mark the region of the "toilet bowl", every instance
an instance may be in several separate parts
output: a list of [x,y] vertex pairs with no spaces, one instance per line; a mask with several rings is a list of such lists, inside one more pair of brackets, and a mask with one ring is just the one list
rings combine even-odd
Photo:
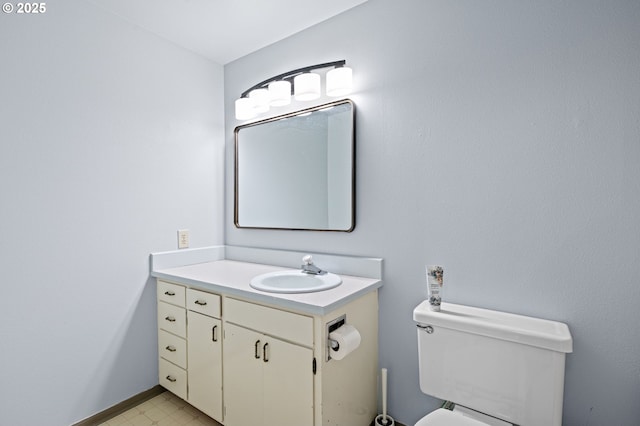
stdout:
[[418,421],[415,426],[512,426],[512,424],[493,418],[463,407],[457,406],[452,410],[442,408],[435,410]]
[[424,417],[415,424],[415,426],[486,426],[486,424],[462,415],[454,413],[449,410],[440,408]]
[[572,339],[566,324],[552,321],[467,306],[443,303],[439,312],[431,311],[428,300],[414,308],[413,316],[418,328],[419,382],[423,393],[455,404],[454,410],[438,409],[419,420],[415,426],[483,426],[532,425],[561,426],[566,353],[572,352]]

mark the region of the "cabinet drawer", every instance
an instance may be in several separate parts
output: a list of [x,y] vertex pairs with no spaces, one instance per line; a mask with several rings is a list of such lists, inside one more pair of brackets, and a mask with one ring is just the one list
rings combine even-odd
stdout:
[[225,301],[225,320],[245,327],[287,340],[310,347],[313,345],[313,321],[311,317],[297,314],[247,302],[226,298]]
[[176,305],[184,307],[185,305],[185,287],[177,284],[174,284],[158,280],[157,283],[157,296],[158,300],[170,303]]
[[220,301],[220,297],[219,295],[192,289],[187,289],[186,300],[187,298],[187,309],[213,317],[220,318],[221,314]]
[[179,397],[186,400],[187,396],[187,378],[185,370],[163,359],[159,359],[159,384]]
[[169,332],[186,338],[186,312],[184,308],[176,306],[163,302],[158,302],[158,327]]
[[158,350],[159,356],[183,368],[187,368],[187,348],[185,339],[178,337],[163,330],[159,330],[158,337]]

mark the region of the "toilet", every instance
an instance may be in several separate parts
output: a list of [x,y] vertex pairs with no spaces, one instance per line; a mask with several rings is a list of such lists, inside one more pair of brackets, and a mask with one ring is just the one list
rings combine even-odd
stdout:
[[429,301],[424,301],[414,309],[413,318],[417,325],[420,387],[425,394],[453,403],[453,410],[441,408],[430,413],[417,422],[415,426],[506,426],[510,425],[529,426],[561,426],[564,384],[565,356],[572,351],[572,338],[567,325],[563,323],[450,303],[442,303],[440,312],[431,311]]

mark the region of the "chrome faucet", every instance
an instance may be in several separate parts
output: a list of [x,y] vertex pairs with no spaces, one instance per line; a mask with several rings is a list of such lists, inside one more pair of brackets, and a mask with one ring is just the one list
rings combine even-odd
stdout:
[[320,268],[313,264],[312,256],[310,255],[305,255],[302,260],[305,264],[301,265],[302,271],[300,271],[307,274],[316,275],[323,275],[327,273],[327,272],[320,269]]

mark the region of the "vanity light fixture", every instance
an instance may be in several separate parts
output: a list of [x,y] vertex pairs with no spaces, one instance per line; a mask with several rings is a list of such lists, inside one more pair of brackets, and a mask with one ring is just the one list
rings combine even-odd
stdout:
[[242,93],[239,99],[235,100],[235,115],[237,120],[248,120],[268,111],[271,106],[276,107],[290,105],[292,94],[297,101],[310,101],[321,97],[321,75],[312,71],[331,68],[326,74],[326,95],[332,97],[343,96],[351,92],[352,86],[352,69],[346,66],[345,60],[331,62],[308,66],[283,73],[265,80],[253,86]]

